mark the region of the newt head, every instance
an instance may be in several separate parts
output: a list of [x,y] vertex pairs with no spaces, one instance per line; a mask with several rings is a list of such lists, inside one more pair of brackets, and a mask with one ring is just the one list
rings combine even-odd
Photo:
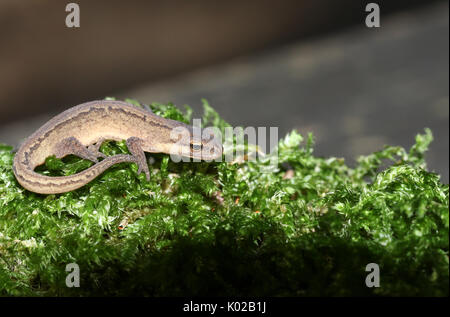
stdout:
[[211,128],[207,128],[203,130],[202,137],[199,141],[195,137],[191,138],[189,145],[190,149],[190,157],[207,161],[217,160],[215,159],[221,158],[223,149],[220,131],[214,131],[215,129]]
[[216,128],[210,127],[202,129],[184,125],[180,125],[172,129],[170,136],[172,141],[169,152],[173,154],[200,160],[209,161],[216,160],[221,158],[223,149],[222,144],[222,139],[220,131]]

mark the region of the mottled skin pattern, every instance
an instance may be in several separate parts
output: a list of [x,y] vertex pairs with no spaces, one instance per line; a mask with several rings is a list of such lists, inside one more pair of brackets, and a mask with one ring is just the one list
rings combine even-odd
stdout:
[[[67,192],[81,187],[94,179],[112,165],[123,162],[129,162],[136,163],[139,168],[138,173],[145,172],[148,181],[150,176],[146,159],[144,152],[160,152],[169,154],[176,150],[191,158],[209,160],[214,160],[222,155],[222,147],[220,142],[211,142],[210,139],[194,140],[192,127],[180,122],[160,117],[149,111],[124,102],[116,101],[93,101],[76,106],[65,111],[50,120],[30,136],[21,146],[14,157],[13,170],[17,180],[25,188],[36,193],[51,194]],[[77,174],[61,177],[50,177],[33,172],[36,167],[44,163],[46,158],[52,155],[61,158],[70,154],[74,155],[96,162],[93,166]],[[118,155],[107,157],[98,150],[104,140],[127,140],[127,145],[131,155]],[[185,128],[190,137],[186,140],[172,140],[171,131],[176,128]],[[201,151],[206,145],[213,150]],[[104,157],[102,161],[98,161],[98,157]]]

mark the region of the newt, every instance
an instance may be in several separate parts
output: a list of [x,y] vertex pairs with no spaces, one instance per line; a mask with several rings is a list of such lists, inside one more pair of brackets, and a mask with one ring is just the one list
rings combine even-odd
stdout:
[[[51,119],[25,140],[19,148],[13,160],[13,172],[18,182],[27,190],[42,194],[54,194],[68,192],[79,188],[90,182],[110,167],[116,164],[124,162],[136,163],[138,167],[138,174],[145,173],[147,181],[151,180],[147,160],[144,152],[174,154],[196,159],[211,161],[222,156],[222,146],[220,141],[210,135],[195,137],[194,128],[181,122],[160,117],[153,113],[149,108],[145,109],[125,102],[108,100],[101,100],[84,103],[68,109]],[[57,158],[62,158],[71,154],[92,161],[94,165],[78,173],[67,176],[48,176],[40,174],[34,171],[36,167],[45,163],[46,158],[53,155]],[[132,155],[124,154],[107,156],[99,151],[101,144],[108,140],[118,141],[125,140],[129,151]],[[188,137],[175,138],[174,130],[187,131]]]

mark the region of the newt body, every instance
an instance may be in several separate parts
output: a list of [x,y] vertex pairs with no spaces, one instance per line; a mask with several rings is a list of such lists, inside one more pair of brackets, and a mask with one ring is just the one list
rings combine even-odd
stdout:
[[[194,140],[192,127],[180,122],[160,117],[149,111],[124,102],[116,101],[93,101],[76,106],[65,111],[50,120],[25,140],[16,153],[13,164],[13,170],[17,180],[25,188],[36,193],[51,194],[67,192],[81,187],[94,179],[112,165],[123,162],[130,162],[138,164],[138,173],[145,172],[148,181],[150,176],[146,159],[144,152],[175,154],[174,150],[186,156],[197,159],[212,160],[222,155],[222,148],[220,142],[202,139]],[[44,163],[46,158],[52,155],[61,158],[70,154],[74,155],[96,162],[93,166],[79,173],[70,176],[52,177],[33,172],[35,168]],[[99,148],[104,140],[127,140],[127,145],[131,155],[124,154],[106,157],[103,153],[99,152]],[[173,140],[171,133],[176,128],[186,129],[190,136],[187,141]],[[204,145],[208,145],[208,151],[202,151]],[[105,158],[99,162],[98,157]]]

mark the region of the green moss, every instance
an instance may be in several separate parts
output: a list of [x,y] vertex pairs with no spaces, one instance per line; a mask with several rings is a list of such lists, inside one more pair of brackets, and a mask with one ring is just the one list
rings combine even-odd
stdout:
[[[294,296],[333,295],[412,295],[449,296],[449,186],[440,182],[439,176],[426,170],[424,156],[432,137],[427,129],[408,153],[402,147],[386,147],[381,151],[359,158],[356,168],[347,167],[343,159],[314,157],[313,152],[313,139],[310,134],[305,143],[302,136],[294,131],[279,142],[279,169],[272,173],[259,173],[265,162],[225,163],[172,163],[167,155],[156,154],[150,167],[151,181],[147,182],[144,175],[136,176],[137,165],[125,163],[112,167],[94,181],[76,191],[58,195],[40,195],[26,191],[17,183],[11,169],[13,156],[10,146],[0,145],[0,295],[83,295],[256,295]],[[92,163],[73,157],[59,160],[49,157],[39,172],[49,175],[68,175],[88,167]],[[191,111],[183,113],[172,105],[152,104],[153,112],[164,117],[189,122]],[[380,265],[381,288],[367,288],[365,266],[372,261]],[[80,266],[81,288],[67,288],[65,266],[74,261]],[[227,125],[206,102],[203,124],[223,128]],[[128,152],[124,142],[103,144],[101,151],[109,155]],[[284,177],[287,168],[294,171],[293,177]]]

